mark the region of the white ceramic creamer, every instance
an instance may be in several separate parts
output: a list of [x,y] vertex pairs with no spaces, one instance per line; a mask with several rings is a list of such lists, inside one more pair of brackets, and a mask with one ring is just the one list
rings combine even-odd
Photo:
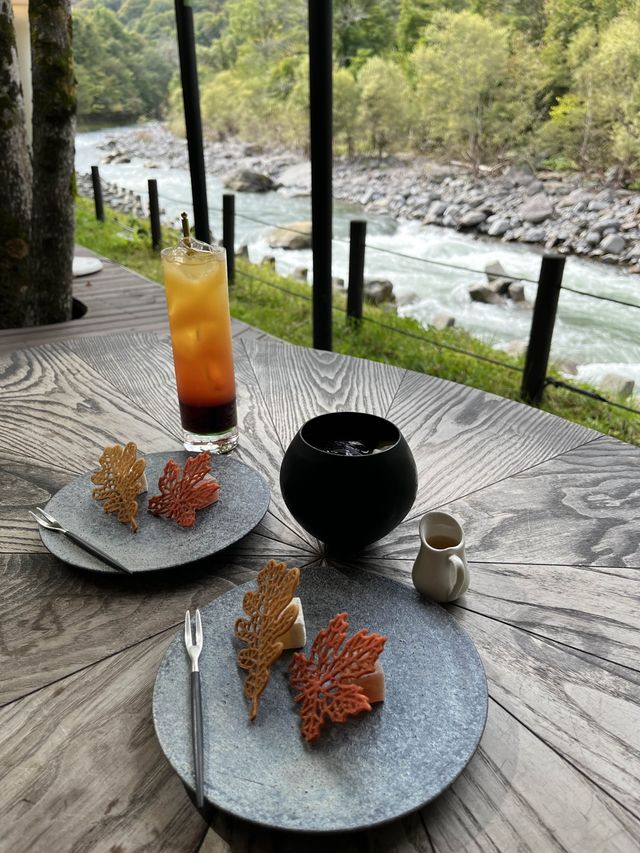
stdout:
[[443,512],[434,511],[424,515],[420,521],[419,530],[421,545],[412,570],[413,583],[419,592],[435,601],[442,603],[453,601],[463,594],[469,586],[469,572],[465,556],[464,533],[459,523],[451,516]]

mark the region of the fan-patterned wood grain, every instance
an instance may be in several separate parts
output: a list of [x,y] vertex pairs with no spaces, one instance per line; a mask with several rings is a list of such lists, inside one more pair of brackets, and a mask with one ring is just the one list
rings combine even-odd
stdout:
[[263,396],[282,444],[286,448],[302,424],[316,415],[336,411],[362,411],[385,416],[396,393],[405,371],[395,367],[346,356],[302,348],[270,340],[257,342],[248,340],[245,345]]
[[2,388],[3,408],[0,420],[0,465],[17,461],[49,464],[77,474],[92,468],[106,445],[134,440],[142,452],[179,449],[179,443],[150,416],[136,406],[98,373],[59,343],[0,356],[0,384]]
[[458,518],[464,526],[469,552],[473,559],[494,562],[640,567],[640,448],[604,437],[446,506],[446,510]]
[[603,790],[597,786],[497,703],[490,699],[487,724],[479,749],[464,772],[448,791],[421,811],[435,852],[440,853],[463,853],[467,851],[499,851],[525,853],[633,853],[640,848],[640,822]]
[[125,577],[93,574],[70,567],[47,553],[38,555],[0,555],[0,571],[3,593],[0,599],[0,704],[6,703],[174,626],[179,627],[186,610],[203,606],[236,585],[252,580],[269,559],[274,558],[293,566],[305,566],[310,556],[284,553],[274,544],[274,548],[261,556],[243,557],[222,554],[175,570],[142,577]]
[[1,849],[15,853],[50,853],[54,851],[195,851],[204,834],[205,825],[161,751],[155,736],[150,710],[155,676],[163,655],[176,633],[170,630],[0,709],[0,824],[2,828]]
[[[437,506],[457,518],[464,528],[468,556],[475,561],[522,564],[618,566],[640,568],[640,449],[603,436],[588,443],[459,499]],[[415,559],[419,545],[418,532],[419,516],[407,520],[386,537],[368,548],[364,556]]]
[[450,611],[470,635],[479,651],[488,677],[490,695],[525,726],[560,753],[594,783],[608,792],[636,817],[640,817],[640,673],[566,647],[455,606]]
[[479,390],[408,371],[393,401],[388,416],[402,431],[413,452],[419,472],[419,492],[410,515],[414,517],[438,505],[470,493],[598,437],[598,433],[554,416]]
[[[471,579],[469,589],[455,604],[461,607],[518,627],[535,635],[549,639],[632,669],[640,670],[640,573],[635,569],[513,564],[480,563],[469,561]],[[414,560],[370,559],[361,561],[359,565],[409,586]],[[603,600],[615,600],[615,607],[603,611]]]

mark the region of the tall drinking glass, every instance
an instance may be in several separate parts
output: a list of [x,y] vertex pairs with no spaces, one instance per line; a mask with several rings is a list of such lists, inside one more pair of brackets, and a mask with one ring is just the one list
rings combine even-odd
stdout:
[[238,442],[234,372],[225,249],[190,238],[173,248],[165,249],[161,252],[177,387],[185,449],[198,452],[208,450],[214,453],[225,453],[233,449]]

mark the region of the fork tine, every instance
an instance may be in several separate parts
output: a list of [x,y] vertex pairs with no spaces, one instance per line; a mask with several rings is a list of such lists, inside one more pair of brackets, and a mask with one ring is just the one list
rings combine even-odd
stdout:
[[42,508],[38,507],[36,507],[36,508],[46,519],[52,523],[58,523],[56,519],[48,513]]
[[44,520],[39,517],[34,511],[30,510],[28,510],[29,514],[31,514],[38,524],[44,524]]
[[203,633],[202,629],[201,616],[198,608],[196,611],[196,645],[201,648],[203,643]]
[[185,617],[185,643],[188,649],[192,646],[193,642],[191,627],[190,613],[187,609]]

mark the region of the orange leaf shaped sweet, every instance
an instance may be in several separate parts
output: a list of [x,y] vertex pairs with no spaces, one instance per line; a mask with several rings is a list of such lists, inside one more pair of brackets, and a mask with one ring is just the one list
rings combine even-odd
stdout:
[[248,718],[253,721],[257,714],[260,697],[269,680],[271,666],[283,651],[283,643],[277,639],[290,630],[297,616],[297,604],[292,604],[292,598],[299,581],[300,573],[298,568],[287,569],[286,564],[272,560],[257,574],[258,591],[248,591],[243,597],[243,609],[250,619],[239,618],[235,624],[235,635],[247,646],[239,651],[237,661],[240,667],[248,671],[244,684],[244,691],[251,704]]
[[114,513],[121,522],[130,524],[134,532],[137,531],[138,525],[135,519],[138,507],[137,497],[141,489],[141,479],[144,475],[145,459],[137,459],[137,448],[135,443],[130,442],[124,447],[117,445],[104,449],[99,459],[101,467],[91,475],[91,481],[97,486],[92,493],[95,500],[104,501],[103,507],[104,511]]
[[301,652],[294,653],[290,666],[290,682],[298,691],[294,701],[301,703],[302,736],[309,742],[318,740],[324,720],[329,719],[335,723],[345,722],[348,717],[372,708],[360,685],[355,684],[354,680],[374,671],[376,662],[384,647],[387,638],[363,628],[347,640],[348,614],[341,613],[332,618],[327,628],[320,631],[314,641],[308,658]]
[[149,510],[155,515],[174,520],[183,527],[192,527],[196,518],[196,510],[209,506],[218,500],[219,484],[212,478],[203,483],[210,471],[210,452],[205,451],[187,460],[181,475],[180,466],[172,459],[166,463],[163,474],[159,479],[158,486],[161,494],[149,498]]

